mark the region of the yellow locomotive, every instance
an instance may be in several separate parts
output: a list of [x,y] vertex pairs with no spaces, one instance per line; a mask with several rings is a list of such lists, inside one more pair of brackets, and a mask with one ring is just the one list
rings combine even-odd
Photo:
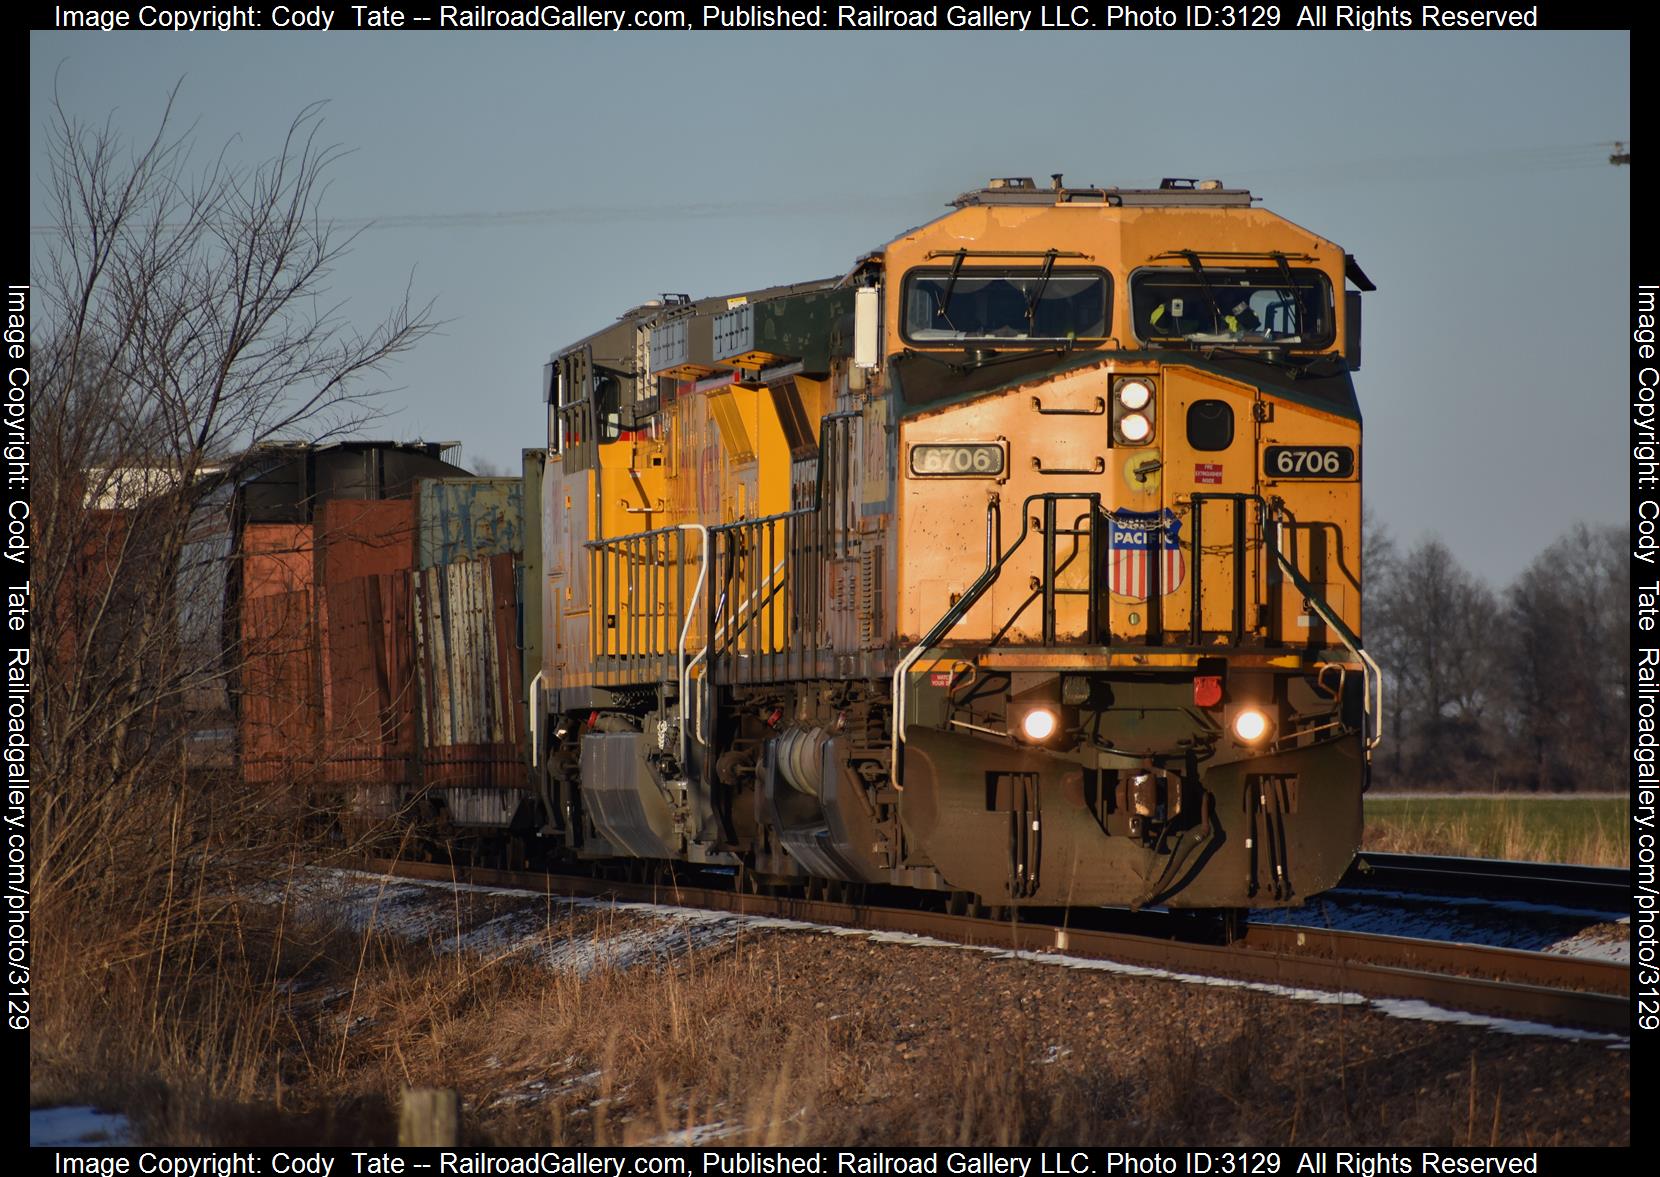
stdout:
[[1214,181],[1167,180],[1158,189],[1066,188],[1058,175],[1048,189],[1015,177],[957,197],[950,212],[893,240],[837,278],[716,298],[663,297],[555,354],[545,370],[549,446],[526,455],[526,511],[540,503],[540,527],[529,527],[523,624],[532,783],[518,810],[563,856],[697,862],[770,883],[895,884],[993,905],[1151,904],[1228,909],[1291,904],[1335,884],[1358,846],[1367,758],[1379,735],[1381,677],[1361,645],[1361,420],[1350,373],[1360,364],[1360,290],[1373,289],[1351,255]]

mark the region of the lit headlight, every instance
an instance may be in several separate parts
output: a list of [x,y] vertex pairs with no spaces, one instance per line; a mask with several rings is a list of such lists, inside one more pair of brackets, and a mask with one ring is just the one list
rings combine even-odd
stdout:
[[1021,722],[1021,730],[1026,739],[1035,743],[1040,743],[1050,738],[1058,728],[1058,716],[1054,711],[1044,707],[1036,707],[1027,712]]
[[1232,730],[1236,739],[1243,743],[1250,744],[1259,743],[1270,734],[1272,727],[1271,721],[1265,712],[1253,707],[1245,707],[1235,714],[1232,721]]
[[1118,400],[1126,409],[1134,411],[1146,408],[1152,397],[1152,389],[1145,381],[1131,380],[1120,384],[1117,391]]
[[1129,413],[1122,418],[1119,423],[1119,430],[1122,437],[1127,441],[1134,443],[1142,442],[1149,438],[1152,432],[1152,426],[1147,417],[1139,413]]

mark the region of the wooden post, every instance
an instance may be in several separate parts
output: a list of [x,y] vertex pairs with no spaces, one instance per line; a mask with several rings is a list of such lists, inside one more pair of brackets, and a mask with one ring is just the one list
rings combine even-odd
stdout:
[[460,1101],[458,1092],[452,1089],[417,1089],[407,1088],[403,1091],[398,1134],[399,1147],[456,1147],[460,1142]]

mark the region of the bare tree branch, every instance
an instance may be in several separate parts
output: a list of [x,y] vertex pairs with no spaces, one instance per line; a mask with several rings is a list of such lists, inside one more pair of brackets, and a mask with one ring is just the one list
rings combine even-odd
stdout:
[[152,134],[131,143],[110,122],[88,124],[56,100],[47,117],[49,170],[42,182],[57,231],[32,238],[36,281],[33,532],[41,673],[36,697],[37,875],[143,896],[146,887],[132,870],[101,875],[95,865],[140,846],[155,799],[187,777],[190,706],[234,671],[215,644],[196,631],[235,572],[213,527],[224,529],[229,485],[246,474],[267,442],[317,439],[354,430],[375,417],[377,393],[369,379],[434,329],[431,304],[416,305],[409,291],[367,330],[356,327],[328,286],[356,233],[338,233],[321,211],[329,175],[346,153],[323,137],[320,103],[301,110],[268,158],[248,165],[227,144],[201,167],[192,163],[193,131],[175,132],[176,86]]

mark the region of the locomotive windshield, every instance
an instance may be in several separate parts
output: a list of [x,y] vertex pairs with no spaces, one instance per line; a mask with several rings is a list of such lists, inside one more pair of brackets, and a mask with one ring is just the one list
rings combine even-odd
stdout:
[[1136,335],[1145,342],[1183,340],[1204,344],[1293,344],[1321,347],[1333,341],[1334,329],[1330,284],[1325,274],[1312,269],[1283,267],[1221,268],[1140,269],[1129,278]]
[[1108,333],[1108,277],[1100,270],[972,267],[912,270],[905,278],[905,337],[912,342],[929,343],[984,340],[1005,343],[1018,340],[1049,341],[1100,339]]

